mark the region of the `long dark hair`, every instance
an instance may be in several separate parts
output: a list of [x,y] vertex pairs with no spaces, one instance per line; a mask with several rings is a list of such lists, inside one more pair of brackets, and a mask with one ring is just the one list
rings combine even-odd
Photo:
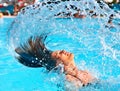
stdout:
[[22,45],[21,44],[19,48],[18,46],[15,50],[15,51],[18,55],[18,57],[16,57],[20,63],[21,63],[26,66],[31,67],[37,68],[38,67],[44,67],[49,71],[55,67],[56,65],[56,59],[55,61],[52,57],[51,59],[51,55],[52,51],[47,49],[45,46],[44,42],[47,37],[48,36],[36,36],[34,37],[30,37],[27,42]]

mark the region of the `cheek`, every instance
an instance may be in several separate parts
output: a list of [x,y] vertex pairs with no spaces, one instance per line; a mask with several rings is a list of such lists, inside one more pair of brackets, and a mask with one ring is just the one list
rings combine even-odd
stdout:
[[74,54],[73,55],[72,53],[71,58],[74,59]]
[[74,55],[72,53],[71,56],[70,55],[69,59],[72,60],[74,59]]
[[68,57],[67,56],[63,54],[62,56],[61,54],[61,60],[64,60],[62,61],[67,60],[68,60]]

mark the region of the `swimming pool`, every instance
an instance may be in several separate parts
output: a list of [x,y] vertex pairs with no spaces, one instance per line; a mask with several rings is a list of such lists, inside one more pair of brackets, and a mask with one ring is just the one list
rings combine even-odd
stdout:
[[[79,90],[82,91],[119,91],[120,89],[120,34],[119,19],[115,18],[113,21],[114,26],[108,25],[107,23],[109,16],[113,13],[117,14],[106,6],[101,9],[97,3],[93,0],[91,5],[91,0],[86,0],[86,2],[82,1],[77,2],[73,1],[69,2],[55,2],[58,4],[47,2],[29,6],[22,10],[15,20],[12,18],[5,18],[0,20],[0,47],[1,56],[0,61],[0,68],[1,66],[0,73],[0,91],[9,91],[7,90],[14,91],[63,91],[64,84],[62,75],[59,75],[53,72],[46,73],[46,71],[42,68],[37,69],[26,67],[17,62],[15,58],[15,53],[14,49],[27,40],[31,36],[38,35],[45,32],[50,32],[50,33],[46,41],[47,47],[52,50],[59,50],[63,49],[68,51],[74,53],[75,57],[75,61],[79,69],[87,69],[96,76],[100,80],[100,84],[93,86],[85,87]],[[64,11],[66,6],[69,7],[77,6],[79,8],[83,9],[84,13],[89,15],[83,19],[69,18],[53,18],[55,14]],[[96,18],[91,18],[91,15],[88,10],[88,5],[90,9],[95,9],[94,11],[99,15],[103,14],[103,17],[99,16]],[[75,12],[74,8],[69,8],[73,13]],[[80,7],[85,4],[85,8]],[[100,10],[100,13],[98,10],[96,11],[96,8]],[[65,12],[69,12],[68,8]],[[119,18],[119,15],[114,15]],[[59,11],[58,8],[62,8]],[[13,20],[14,22],[10,25]],[[8,29],[9,27],[9,31],[7,31]]]
[[[8,51],[7,36],[6,34],[8,29],[14,18],[3,18],[5,19],[0,19],[0,54],[1,52],[0,59],[0,91],[58,91],[62,91],[59,85],[59,90],[58,89],[56,83],[61,80],[59,76],[55,74],[51,73],[47,74],[46,73],[42,68],[35,69],[26,67],[18,63],[14,57],[11,55],[14,54],[9,52],[11,51]],[[101,46],[99,43],[99,39],[98,41],[97,36],[95,40],[94,38],[96,34],[97,33],[88,33],[91,35],[87,36],[89,38],[82,38],[85,36],[81,35],[82,40],[85,42],[81,41],[80,40],[80,44],[76,43],[78,41],[74,41],[74,43],[69,43],[72,40],[75,40],[69,37],[66,37],[65,32],[61,35],[58,35],[57,38],[58,37],[60,42],[65,43],[67,43],[72,46],[71,48],[75,46],[80,48],[78,49],[80,50],[70,49],[69,48],[69,46],[63,45],[59,47],[59,46],[53,48],[54,50],[63,48],[69,51],[71,51],[76,55],[75,59],[78,66],[82,69],[88,69],[92,72],[104,82],[101,83],[105,85],[100,88],[96,89],[97,88],[89,88],[90,91],[119,91],[120,89],[120,68],[117,61],[111,57],[106,55],[107,56],[101,54]],[[115,45],[114,48],[119,51],[119,45]],[[65,19],[63,24],[66,24],[64,23],[69,22],[69,19]],[[90,39],[92,40],[94,39],[94,45],[92,45],[91,44]],[[57,22],[63,21],[63,19],[56,19]],[[55,41],[59,41],[55,38],[51,43],[54,43]],[[51,48],[54,46],[50,44],[48,46]],[[82,90],[84,91],[88,91],[88,88],[84,89]],[[57,36],[56,35],[52,35],[51,38],[55,37]],[[87,45],[91,45],[91,46],[87,47]],[[86,44],[84,46],[83,42],[84,43]],[[108,53],[110,52],[106,52],[104,53]]]
[[[41,74],[41,69],[33,69],[25,67],[22,65],[18,64],[18,63],[11,54],[8,50],[7,43],[7,31],[10,26],[11,22],[15,19],[13,18],[2,18],[4,19],[0,19],[0,91],[46,91],[44,90],[46,89],[41,89],[46,87],[44,87],[44,82],[46,81],[43,81],[44,77],[44,74]],[[31,72],[35,72],[35,74],[34,74]],[[46,88],[47,91],[48,88]]]

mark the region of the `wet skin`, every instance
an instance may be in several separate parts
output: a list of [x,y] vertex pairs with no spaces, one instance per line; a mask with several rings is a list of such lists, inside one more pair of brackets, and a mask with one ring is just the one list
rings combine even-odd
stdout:
[[59,51],[54,51],[51,55],[51,57],[55,59],[55,61],[56,59],[58,64],[61,63],[64,65],[64,71],[66,74],[66,79],[70,82],[74,83],[78,86],[86,85],[91,82],[93,82],[91,81],[95,78],[87,71],[83,71],[78,69],[75,64],[74,61],[74,54],[71,53],[64,50],[57,50]]
[[55,51],[51,54],[52,58],[56,59],[55,60],[59,61],[65,65],[68,65],[70,63],[74,63],[74,54],[71,53],[64,50],[57,50],[59,51]]

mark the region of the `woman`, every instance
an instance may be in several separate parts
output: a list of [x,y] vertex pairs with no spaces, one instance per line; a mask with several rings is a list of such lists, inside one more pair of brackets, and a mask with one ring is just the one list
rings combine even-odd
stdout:
[[52,51],[47,49],[45,46],[44,42],[47,36],[43,37],[44,36],[39,36],[35,37],[32,37],[28,39],[27,43],[26,43],[15,49],[16,52],[19,56],[17,58],[19,62],[27,66],[32,67],[44,67],[49,71],[50,71],[60,64],[62,64],[64,67],[64,73],[66,77],[68,83],[69,82],[73,84],[77,87],[81,87],[87,85],[87,84],[92,82],[94,79],[94,78],[89,72],[80,70],[76,67],[74,60],[74,54],[70,53],[71,52],[67,52],[64,50]]

